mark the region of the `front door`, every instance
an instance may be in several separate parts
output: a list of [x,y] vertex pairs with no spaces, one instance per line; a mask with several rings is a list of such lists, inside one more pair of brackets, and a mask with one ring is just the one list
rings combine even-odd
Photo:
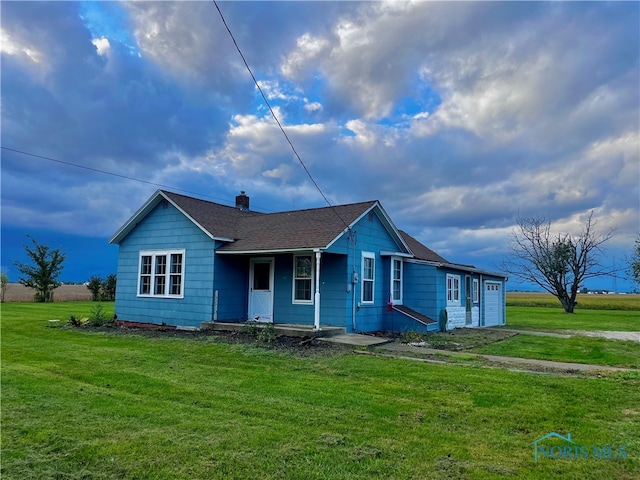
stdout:
[[273,322],[273,296],[274,262],[273,258],[255,258],[250,261],[249,307],[248,318],[259,322]]

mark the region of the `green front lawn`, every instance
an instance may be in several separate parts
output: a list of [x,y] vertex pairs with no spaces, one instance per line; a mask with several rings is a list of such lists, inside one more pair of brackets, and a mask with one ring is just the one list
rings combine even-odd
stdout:
[[[434,365],[353,354],[300,358],[250,346],[224,344],[212,337],[192,339],[124,335],[50,327],[49,319],[89,315],[92,303],[47,305],[19,304],[2,305],[2,451],[1,474],[3,479],[96,478],[174,479],[179,478],[292,478],[301,479],[404,478],[633,479],[640,468],[640,377],[634,373],[602,378],[569,378],[449,365]],[[620,445],[626,447],[627,459],[533,459],[533,441],[553,431],[570,436],[581,445]]]
[[543,337],[528,335],[518,335],[508,339],[471,350],[476,353],[525,358],[559,361],[632,368],[640,368],[640,346],[637,342],[610,340],[600,338],[582,337],[561,338]]
[[507,328],[544,331],[585,330],[634,331],[640,331],[640,311],[610,310],[578,310],[573,314],[566,314],[561,308],[514,306],[507,306]]

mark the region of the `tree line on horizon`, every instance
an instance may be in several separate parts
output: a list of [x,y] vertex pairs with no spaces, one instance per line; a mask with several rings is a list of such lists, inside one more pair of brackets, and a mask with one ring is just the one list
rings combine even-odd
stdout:
[[[502,263],[502,270],[522,280],[534,283],[557,298],[566,313],[573,313],[576,305],[576,297],[584,288],[584,280],[605,275],[618,275],[619,271],[604,268],[598,261],[601,248],[613,235],[613,230],[602,233],[597,228],[591,211],[580,234],[552,233],[550,219],[543,217],[518,218],[517,225],[512,232],[511,255]],[[13,262],[20,273],[19,283],[35,290],[34,302],[52,302],[54,290],[63,283],[58,280],[66,255],[59,248],[53,249],[46,245],[39,244],[35,239],[27,235],[33,245],[24,245],[25,251],[32,263]],[[92,295],[92,301],[115,301],[116,275],[111,273],[104,279],[95,274],[85,284]],[[625,272],[636,285],[640,285],[640,232],[635,240],[631,257]],[[0,301],[4,302],[4,295],[9,279],[3,271],[0,275]]]

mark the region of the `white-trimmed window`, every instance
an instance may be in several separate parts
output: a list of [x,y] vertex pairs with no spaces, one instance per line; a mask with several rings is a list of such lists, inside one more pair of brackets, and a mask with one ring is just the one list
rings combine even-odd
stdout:
[[473,285],[472,289],[473,295],[472,293],[473,299],[473,303],[478,303],[479,301],[479,283],[478,279],[473,279]]
[[312,255],[294,255],[293,268],[293,290],[292,295],[294,304],[313,304],[314,263]]
[[447,274],[446,280],[447,290],[447,305],[460,305],[460,276],[457,275]]
[[362,303],[374,303],[375,275],[375,254],[371,252],[362,252],[362,269],[361,276],[362,280],[361,299]]
[[171,251],[141,251],[140,255],[138,285],[138,296],[151,297],[178,298],[183,298],[184,276],[184,268],[185,250],[173,250]]
[[390,280],[391,300],[394,304],[402,304],[403,280],[403,263],[401,259],[392,257],[391,260],[391,276]]

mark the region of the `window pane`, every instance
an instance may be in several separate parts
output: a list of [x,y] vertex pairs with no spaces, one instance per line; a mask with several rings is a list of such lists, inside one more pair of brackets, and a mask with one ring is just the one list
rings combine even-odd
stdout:
[[155,285],[154,294],[159,295],[164,295],[165,293],[165,277],[163,276],[156,276],[155,279]]
[[373,271],[374,259],[366,257],[364,259],[364,267],[363,271],[364,279],[369,280],[373,280]]
[[142,276],[140,280],[140,294],[150,294],[150,286],[151,280],[150,276]]
[[171,257],[171,273],[182,273],[182,254],[172,254]]
[[150,256],[142,256],[141,263],[141,274],[143,275],[147,275],[151,274],[151,263],[152,257]]
[[400,300],[401,296],[401,282],[399,281],[394,281],[393,284],[393,300]]
[[311,256],[301,256],[299,257],[295,257],[295,263],[296,261],[295,270],[295,278],[312,278],[312,260]]
[[396,280],[400,280],[401,278],[401,262],[397,260],[393,260],[393,279]]
[[156,263],[155,274],[160,275],[164,275],[166,272],[166,265],[167,257],[164,255],[158,255],[160,256],[156,256]]
[[170,294],[173,295],[180,295],[181,293],[181,276],[179,275],[171,275],[170,278]]
[[295,281],[295,300],[311,301],[311,279],[300,279]]
[[270,290],[270,263],[253,263],[253,290]]
[[373,301],[373,282],[371,281],[364,281],[362,286],[363,290],[363,301],[365,302],[369,302]]

